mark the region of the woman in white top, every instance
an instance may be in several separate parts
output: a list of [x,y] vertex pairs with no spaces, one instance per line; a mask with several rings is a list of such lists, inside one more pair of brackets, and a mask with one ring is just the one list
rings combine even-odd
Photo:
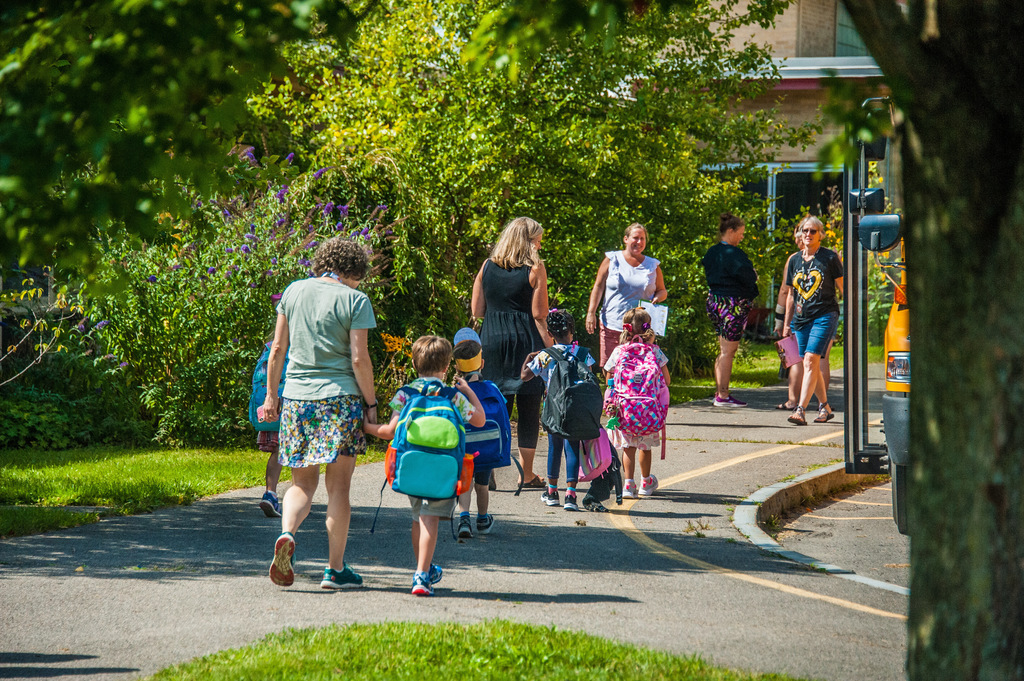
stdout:
[[[623,250],[607,252],[599,268],[591,294],[585,322],[588,333],[593,333],[599,328],[600,365],[604,365],[619,342],[622,331],[622,320],[627,311],[636,307],[643,300],[659,303],[668,298],[659,261],[652,257],[642,255],[647,243],[647,232],[643,225],[634,222],[625,230]],[[597,310],[604,296],[599,323],[597,316]]]

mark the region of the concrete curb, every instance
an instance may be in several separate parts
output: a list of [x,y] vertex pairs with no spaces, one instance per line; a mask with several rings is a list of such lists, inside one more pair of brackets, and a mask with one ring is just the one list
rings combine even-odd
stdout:
[[904,595],[910,595],[909,589],[859,575],[852,571],[785,548],[761,529],[760,522],[773,516],[780,516],[788,510],[798,505],[807,497],[826,494],[847,484],[859,482],[875,476],[871,475],[848,474],[845,470],[845,463],[838,463],[800,476],[790,481],[782,482],[762,488],[742,501],[736,508],[733,519],[733,525],[757,547],[835,576]]

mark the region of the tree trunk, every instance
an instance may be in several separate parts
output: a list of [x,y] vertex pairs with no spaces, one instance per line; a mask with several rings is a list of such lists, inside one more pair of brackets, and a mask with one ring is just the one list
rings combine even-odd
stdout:
[[1024,108],[1021,103],[1022,13],[1018,3],[981,3],[956,0],[911,2],[906,16],[889,0],[846,0],[855,24],[890,83],[897,104],[907,116],[903,148],[913,359],[910,436],[911,482],[909,510],[912,533],[908,670],[912,680],[1024,679],[1024,361]]

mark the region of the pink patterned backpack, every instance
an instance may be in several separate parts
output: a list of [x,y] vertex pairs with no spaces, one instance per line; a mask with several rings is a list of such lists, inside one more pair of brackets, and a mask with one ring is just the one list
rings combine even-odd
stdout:
[[668,409],[669,397],[668,389],[657,360],[657,346],[645,343],[636,337],[631,343],[619,346],[619,355],[614,372],[610,398],[605,410],[618,416],[618,426],[624,434],[635,437],[654,433],[664,428]]

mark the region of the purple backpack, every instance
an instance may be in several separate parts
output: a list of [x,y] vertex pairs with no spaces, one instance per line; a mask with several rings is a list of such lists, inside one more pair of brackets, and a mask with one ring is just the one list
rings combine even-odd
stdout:
[[628,436],[643,436],[662,430],[665,425],[669,401],[668,388],[657,360],[657,346],[647,344],[638,339],[619,347],[619,355],[614,371],[611,401],[618,416],[618,427]]

